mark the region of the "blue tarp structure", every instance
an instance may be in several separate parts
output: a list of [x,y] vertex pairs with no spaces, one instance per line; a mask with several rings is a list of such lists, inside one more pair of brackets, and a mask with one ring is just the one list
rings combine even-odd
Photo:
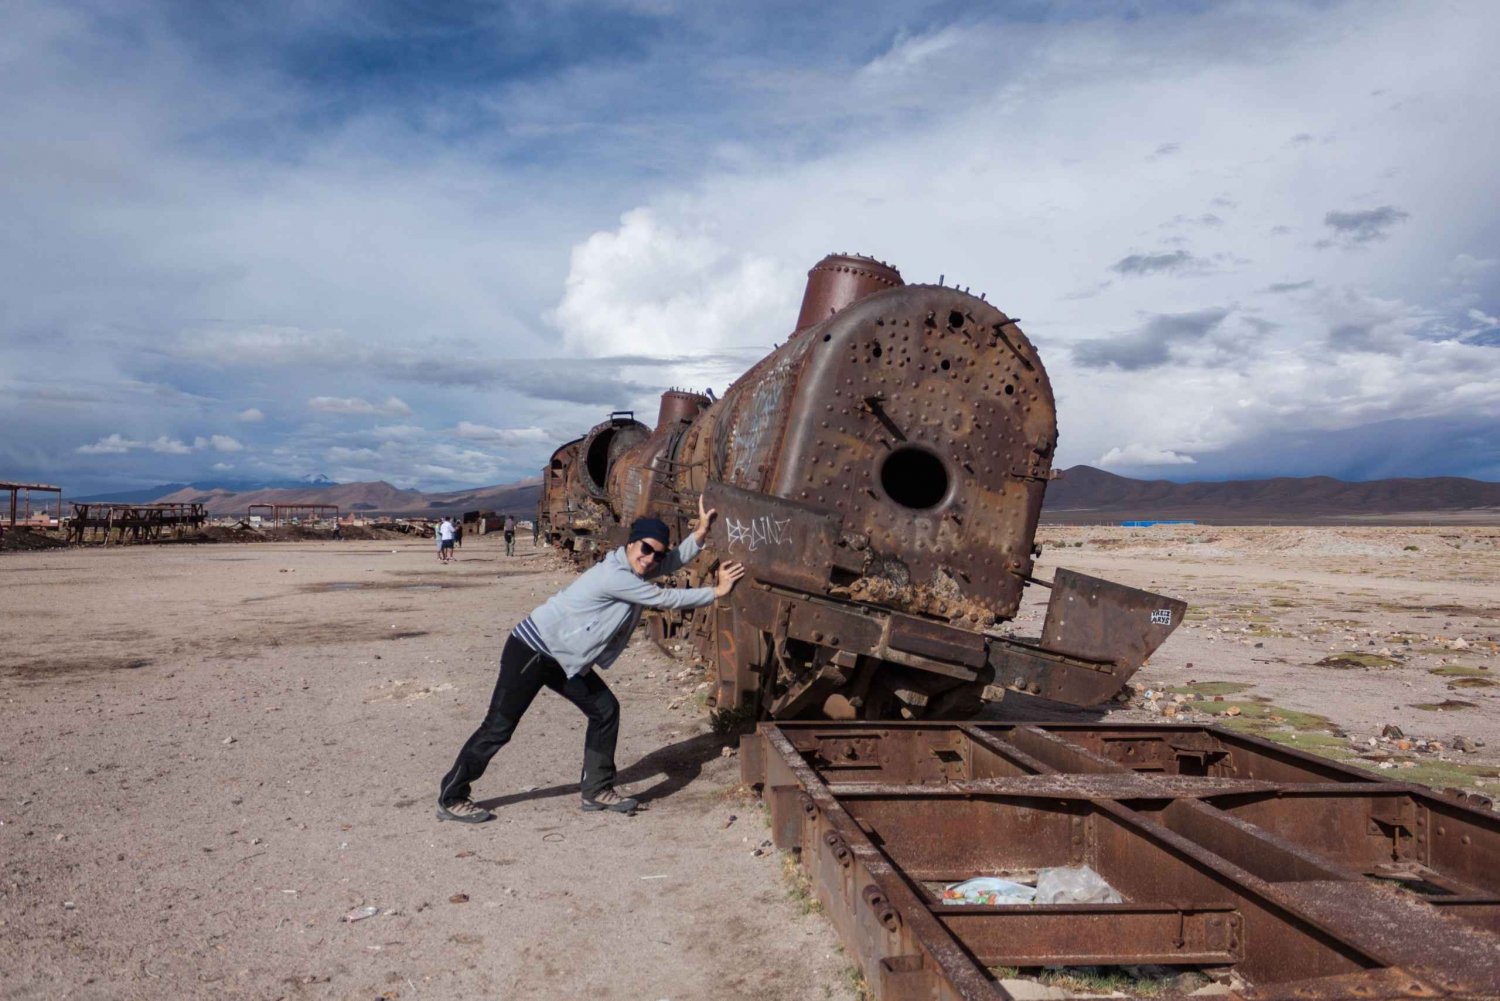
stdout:
[[1194,525],[1198,523],[1193,520],[1129,520],[1121,522],[1122,527],[1150,527],[1160,525]]

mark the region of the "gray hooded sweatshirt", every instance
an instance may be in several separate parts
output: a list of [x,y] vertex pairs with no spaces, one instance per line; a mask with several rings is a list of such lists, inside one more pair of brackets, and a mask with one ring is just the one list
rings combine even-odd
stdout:
[[[714,602],[715,588],[663,588],[635,574],[630,565],[625,547],[620,547],[532,612],[528,619],[519,625],[515,632],[524,642],[554,658],[571,678],[592,668],[607,669],[627,646],[644,608],[670,609],[703,607]],[[701,547],[691,534],[649,572],[647,578],[675,572],[696,556]]]

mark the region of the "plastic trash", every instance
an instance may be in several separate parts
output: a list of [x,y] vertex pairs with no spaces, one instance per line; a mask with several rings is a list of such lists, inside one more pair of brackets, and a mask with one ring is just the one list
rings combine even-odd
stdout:
[[1075,903],[1120,903],[1124,899],[1098,873],[1088,866],[1043,868],[1038,870],[1034,902],[1040,904]]
[[375,906],[364,906],[350,911],[344,916],[344,921],[351,923],[366,919],[374,916],[379,913],[379,908]]
[[943,903],[949,905],[1007,905],[1031,903],[1036,893],[1036,888],[998,877],[979,877],[945,887],[942,896]]

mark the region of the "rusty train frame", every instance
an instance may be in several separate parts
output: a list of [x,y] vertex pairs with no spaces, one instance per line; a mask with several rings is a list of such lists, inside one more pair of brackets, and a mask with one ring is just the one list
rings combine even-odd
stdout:
[[[879,1001],[1009,999],[1004,980],[1029,969],[1155,965],[1239,977],[1224,997],[1254,1001],[1380,1001],[1384,999],[1500,997],[1500,818],[1461,799],[1220,728],[1168,725],[791,722],[767,722],[741,740],[742,779],[763,793],[777,847],[795,852],[846,948]],[[1041,866],[1092,866],[1124,899],[1118,904],[950,905],[939,899],[940,886],[979,875],[1025,876]]]
[[[716,557],[744,562],[749,576],[732,594],[705,609],[652,618],[658,641],[690,641],[712,673],[712,704],[761,717],[960,718],[977,713],[990,684],[1067,703],[1089,706],[1110,699],[1182,620],[1185,602],[1063,570],[1049,583],[1032,578],[1036,530],[1057,438],[1055,403],[1041,359],[1012,316],[958,287],[906,285],[895,268],[866,257],[831,255],[812,268],[793,335],[729,387],[721,399],[676,389],[663,395],[655,430],[621,411],[555,451],[543,473],[538,519],[547,539],[587,565],[624,540],[629,522],[648,513],[675,523],[679,537],[693,525],[700,493],[720,512],[710,539]],[[1015,616],[1027,584],[1052,588],[1042,636],[1029,641],[999,634],[995,628]],[[710,565],[689,579],[706,580]]]

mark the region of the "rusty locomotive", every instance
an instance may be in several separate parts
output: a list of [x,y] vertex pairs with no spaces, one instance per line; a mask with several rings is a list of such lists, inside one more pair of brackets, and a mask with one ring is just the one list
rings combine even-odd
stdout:
[[[895,268],[864,256],[830,255],[812,269],[792,336],[730,386],[721,397],[676,390],[664,394],[654,430],[622,411],[556,450],[544,471],[538,523],[547,540],[586,564],[622,542],[631,520],[649,513],[674,523],[678,536],[691,529],[700,493],[720,512],[708,540],[713,556],[745,563],[747,580],[714,606],[650,619],[658,642],[691,643],[710,673],[712,704],[763,718],[963,718],[979,710],[989,685],[1077,705],[1093,705],[1111,698],[1183,619],[1184,602],[1059,569],[1050,583],[1032,578],[1036,531],[1057,439],[1055,403],[1042,361],[1015,321],[982,297],[945,285],[906,285]],[[1026,640],[1003,633],[1029,583],[1052,589],[1041,636]],[[700,558],[692,580],[706,579],[714,562]]]

